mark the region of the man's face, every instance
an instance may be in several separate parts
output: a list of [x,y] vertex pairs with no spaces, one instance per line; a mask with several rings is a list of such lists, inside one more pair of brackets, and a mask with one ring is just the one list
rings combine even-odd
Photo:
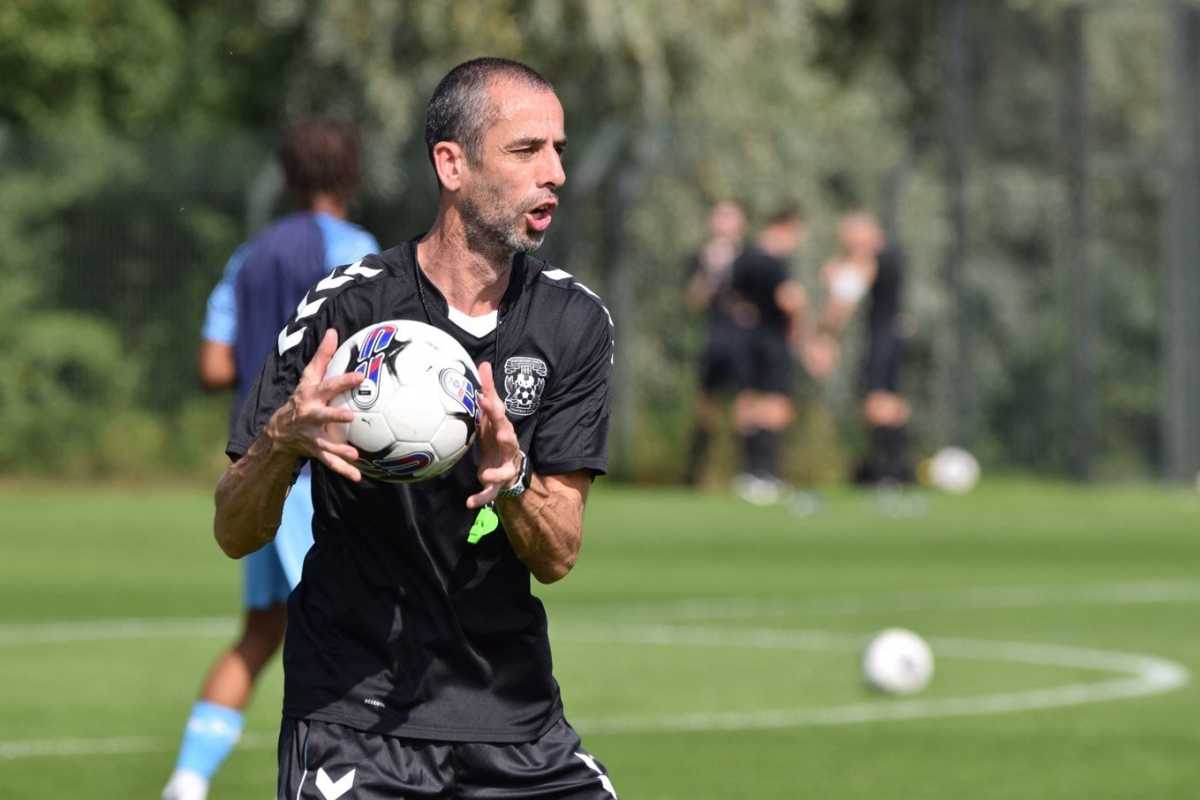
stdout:
[[492,123],[485,133],[477,160],[469,162],[463,177],[459,205],[470,236],[479,237],[483,245],[501,247],[512,253],[533,251],[541,244],[557,205],[556,190],[566,182],[562,156],[566,143],[563,108],[553,92],[531,88],[512,81],[500,80],[489,88],[493,116]]
[[710,232],[713,237],[733,241],[739,241],[744,235],[744,216],[739,206],[729,201],[723,201],[714,206],[710,214],[709,223]]
[[779,222],[767,229],[769,233],[768,240],[770,252],[779,257],[786,258],[794,254],[803,244],[807,236],[807,228],[800,218]]
[[843,219],[839,226],[839,238],[847,254],[853,257],[875,257],[882,248],[884,239],[882,230],[873,217],[860,213],[849,215]]

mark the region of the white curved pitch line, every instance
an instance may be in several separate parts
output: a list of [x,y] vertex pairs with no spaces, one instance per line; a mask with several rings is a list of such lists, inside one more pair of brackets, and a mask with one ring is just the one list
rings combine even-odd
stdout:
[[[1076,683],[1043,689],[949,698],[893,700],[888,702],[857,703],[825,708],[772,709],[753,711],[721,711],[574,719],[575,726],[589,733],[674,732],[705,732],[852,724],[856,723],[1019,712],[1154,695],[1182,687],[1190,681],[1190,672],[1178,663],[1152,656],[1054,645],[962,639],[932,639],[933,650],[943,656],[1119,672],[1125,676],[1093,683]],[[682,645],[797,650],[859,649],[864,637],[834,634],[822,631],[732,630],[662,626],[620,626],[594,633],[557,638],[578,642],[618,642],[668,646]]]
[[211,617],[207,618],[138,618],[65,622],[0,624],[0,647],[39,644],[140,639],[160,639],[199,636],[226,636],[235,634],[237,620],[233,617]]
[[[1122,677],[1091,683],[1074,683],[1052,688],[974,696],[848,704],[826,708],[696,712],[575,719],[576,726],[591,734],[614,733],[708,732],[851,724],[868,722],[1018,712],[1152,695],[1176,689],[1190,682],[1190,673],[1178,663],[1151,656],[1085,648],[1017,642],[998,642],[956,638],[931,640],[936,652],[945,657],[1012,662],[1123,673]],[[863,636],[827,632],[771,629],[748,630],[658,625],[583,627],[556,637],[559,641],[579,643],[725,647],[783,650],[856,650],[862,646]],[[174,749],[175,741],[145,737],[108,737],[0,742],[0,761],[31,757],[164,752]],[[209,630],[229,631],[229,620],[193,620],[190,626],[167,627],[142,620],[128,620],[102,628],[129,636],[140,630],[142,637]],[[79,641],[86,631],[83,627],[58,625],[47,631],[55,636],[51,641]],[[243,747],[270,748],[275,739],[265,734],[248,734],[243,740]]]
[[[0,761],[34,757],[54,757],[142,754],[174,751],[179,745],[178,740],[146,736],[75,738],[65,738],[0,742]],[[239,740],[239,747],[255,749],[269,749],[277,746],[277,737],[262,733],[248,733]]]
[[[647,615],[675,620],[738,619],[755,615],[781,616],[792,613],[858,614],[885,611],[911,611],[956,608],[972,610],[1078,605],[1125,605],[1200,601],[1200,581],[1141,581],[1077,587],[989,587],[956,591],[834,596],[810,601],[783,598],[701,597],[662,604],[600,604],[587,607],[586,613],[599,608],[606,615]],[[231,635],[236,632],[236,617],[208,617],[204,618],[146,618],[34,623],[0,623],[0,647],[42,643]],[[555,613],[578,614],[586,610],[567,603],[557,608]]]
[[[962,590],[837,595],[808,600],[764,597],[700,597],[661,604],[629,604],[602,607],[607,614],[615,609],[624,615],[640,614],[658,619],[689,620],[739,619],[751,616],[782,616],[798,613],[849,615],[879,612],[938,610],[966,610],[1108,605],[1118,606],[1163,603],[1200,602],[1200,582],[1159,580],[1072,587],[985,587]],[[581,613],[585,609],[570,609]]]

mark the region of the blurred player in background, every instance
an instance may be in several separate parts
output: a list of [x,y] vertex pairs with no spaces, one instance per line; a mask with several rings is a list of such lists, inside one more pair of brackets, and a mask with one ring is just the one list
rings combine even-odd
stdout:
[[[209,391],[235,387],[234,420],[279,333],[308,289],[336,266],[350,263],[380,249],[373,235],[346,221],[348,205],[360,183],[359,142],[353,126],[327,119],[305,119],[286,129],[278,154],[288,188],[301,211],[277,221],[233,254],[209,299],[199,353],[199,375]],[[299,476],[287,499],[275,541],[243,560],[243,626],[240,638],[213,663],[187,723],[176,767],[163,793],[164,800],[202,800],[207,794],[209,781],[231,751],[243,728],[243,713],[258,674],[280,646],[285,630],[287,596],[299,581],[303,559],[311,544],[312,502],[308,469]]]
[[745,217],[740,205],[726,199],[713,206],[708,219],[709,238],[689,261],[686,300],[691,311],[705,314],[706,334],[700,361],[699,387],[695,398],[693,430],[690,437],[684,481],[692,487],[700,482],[712,437],[720,418],[719,396],[724,392],[734,393],[741,387],[746,358],[744,342],[747,323],[745,312],[738,316],[737,298],[732,289],[732,264],[742,250],[745,231]]
[[735,482],[735,490],[745,499],[758,505],[779,501],[783,488],[779,475],[780,451],[784,432],[793,419],[794,355],[804,351],[807,294],[800,284],[790,277],[787,261],[803,243],[807,234],[805,220],[798,206],[788,205],[772,215],[755,239],[735,261],[732,267],[732,288],[739,301],[743,303],[753,324],[746,334],[746,370],[742,389],[735,401],[735,423],[742,440],[744,456],[744,471]]
[[860,485],[897,484],[911,483],[915,475],[907,450],[907,426],[911,408],[899,391],[899,371],[903,345],[900,309],[903,269],[903,260],[899,249],[889,243],[881,226],[873,214],[858,210],[842,217],[838,232],[840,252],[825,265],[822,271],[828,298],[819,326],[820,333],[836,343],[861,300],[867,299],[867,350],[863,368],[863,418],[868,430],[868,451],[855,468],[853,480]]

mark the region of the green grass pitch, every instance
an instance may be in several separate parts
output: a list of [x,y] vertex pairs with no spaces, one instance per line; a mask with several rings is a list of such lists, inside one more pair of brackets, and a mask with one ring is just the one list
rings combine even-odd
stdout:
[[[574,573],[559,585],[539,590],[549,609],[556,665],[568,712],[590,749],[605,763],[623,800],[722,798],[1193,798],[1200,789],[1200,692],[1190,674],[1200,674],[1200,494],[1140,487],[1089,489],[996,479],[966,497],[927,495],[897,511],[868,494],[832,491],[817,514],[798,515],[786,506],[757,509],[726,496],[599,486],[589,506],[584,552]],[[206,488],[7,486],[0,496],[0,798],[156,798],[172,766],[182,723],[207,664],[232,634],[239,607],[239,571],[218,552],[209,532],[212,496]],[[934,684],[914,700],[875,696],[861,685],[856,656],[869,633],[898,624],[929,637],[938,660]],[[273,797],[281,676],[277,663],[269,670],[248,713],[247,736],[213,784],[213,800]]]

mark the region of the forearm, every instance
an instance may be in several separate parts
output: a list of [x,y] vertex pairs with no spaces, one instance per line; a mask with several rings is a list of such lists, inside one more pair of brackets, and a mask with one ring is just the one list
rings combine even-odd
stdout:
[[830,299],[818,323],[818,329],[823,333],[839,338],[844,332],[857,307],[857,303],[849,303]]
[[712,281],[702,274],[694,277],[689,283],[685,296],[689,310],[696,312],[702,311],[708,306],[715,294],[715,287]]
[[215,495],[214,535],[223,552],[232,558],[240,558],[255,551],[274,538],[281,518],[283,504],[295,472],[297,455],[280,450],[266,434],[261,434],[239,460],[228,467],[218,484]]
[[534,474],[529,488],[517,498],[498,498],[495,505],[516,555],[540,582],[548,584],[563,578],[575,564],[582,542],[584,491],[554,476],[546,478]]
[[198,373],[202,387],[208,391],[217,391],[232,387],[236,379],[236,364],[233,346],[220,342],[203,340],[199,348],[197,362]]

